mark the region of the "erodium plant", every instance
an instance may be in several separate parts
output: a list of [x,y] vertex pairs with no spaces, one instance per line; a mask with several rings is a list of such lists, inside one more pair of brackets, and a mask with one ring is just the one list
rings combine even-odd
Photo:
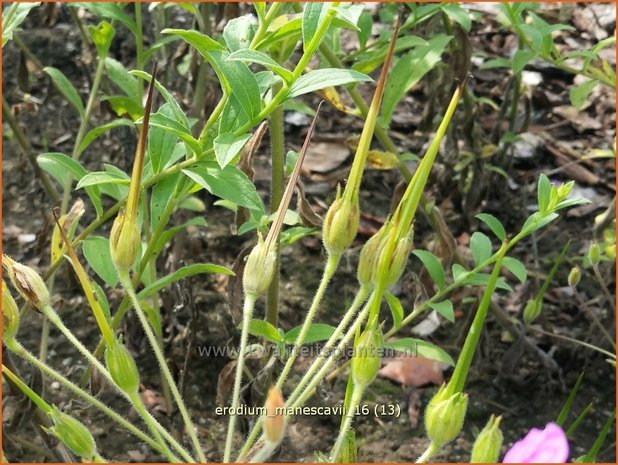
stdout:
[[[356,457],[354,415],[376,378],[384,349],[410,351],[454,366],[454,373],[427,405],[424,417],[428,446],[417,462],[428,461],[459,435],[465,424],[467,406],[466,381],[494,294],[512,290],[500,273],[506,268],[523,284],[527,268],[509,254],[516,244],[558,218],[560,210],[585,202],[572,196],[573,183],[553,184],[542,174],[538,181],[538,208],[516,232],[508,233],[497,217],[482,213],[476,216],[495,236],[494,240],[478,230],[469,238],[473,267],[455,263],[448,274],[436,254],[415,247],[414,220],[421,210],[438,233],[441,215],[425,196],[428,180],[461,100],[466,98],[469,63],[458,64],[444,93],[446,98],[428,147],[412,173],[388,133],[394,111],[407,92],[438,64],[449,43],[465,50],[470,44],[453,44],[467,22],[459,5],[409,5],[400,12],[388,6],[395,27],[372,39],[372,18],[358,5],[343,2],[294,4],[254,2],[254,14],[229,20],[220,35],[212,33],[211,5],[182,4],[197,29],[166,28],[169,5],[153,5],[150,10],[157,28],[156,41],[148,46],[144,37],[142,4],[76,3],[67,6],[94,58],[94,72],[86,102],[67,77],[58,69],[40,66],[81,120],[70,153],[46,152],[37,155],[3,98],[3,113],[18,142],[35,167],[35,173],[54,205],[50,265],[43,275],[3,253],[2,262],[5,276],[24,303],[21,312],[4,280],[2,284],[3,342],[7,350],[113,421],[169,462],[205,462],[209,457],[178,379],[168,365],[160,290],[189,277],[211,273],[235,275],[229,268],[209,263],[184,264],[170,274],[161,276],[156,261],[178,234],[190,227],[206,228],[204,201],[196,194],[205,189],[236,214],[238,235],[250,234],[256,240],[246,259],[242,277],[243,307],[225,437],[215,461],[267,462],[282,444],[294,411],[305,404],[324,380],[340,374],[347,384],[339,431],[317,458],[327,462],[348,462]],[[286,238],[291,203],[306,155],[328,105],[364,120],[347,179],[334,189],[320,229],[325,255],[322,277],[305,309],[301,325],[287,332],[278,327],[280,254]],[[380,229],[358,250],[357,291],[335,327],[316,323],[326,292],[345,255],[352,255],[359,226],[363,175],[367,164],[385,164],[400,171],[405,181],[402,196]],[[430,309],[452,322],[455,314],[448,295],[461,287],[482,286],[482,297],[456,362],[438,345],[398,334]],[[49,422],[48,433],[56,437],[71,453],[85,461],[106,461],[87,425],[45,399],[45,394],[28,385],[11,365],[2,364],[3,377],[30,400]],[[119,329],[132,308],[159,368],[161,388],[168,412],[178,411],[179,430],[169,429],[150,413],[140,394],[140,361],[125,344]],[[237,432],[243,388],[249,379],[247,359],[251,335],[276,348],[282,367],[263,394],[265,415],[256,418],[245,438]],[[54,273],[68,260],[98,329],[97,346],[90,350],[63,321],[54,294]],[[94,154],[98,138],[123,126],[134,132],[137,142],[130,175],[110,164],[101,171],[89,171],[80,161]],[[168,86],[170,49],[182,42],[188,47],[188,62],[195,61],[194,107],[186,112]],[[418,259],[435,284],[435,292],[406,313],[394,290],[412,258]],[[72,380],[52,367],[47,352],[49,327],[55,327],[88,363],[80,380]],[[314,115],[287,182],[283,110],[291,107]],[[267,122],[270,134],[271,204],[267,209],[254,184],[250,162],[259,145]],[[492,416],[473,446],[472,462],[497,461],[502,443],[501,418]],[[88,381],[99,376],[118,394],[123,410],[133,408],[140,421],[129,420],[87,390]],[[136,42],[135,67],[130,71],[109,53],[119,27],[126,29]],[[20,344],[20,325],[37,313],[44,321],[38,357]],[[39,4],[14,3],[3,12],[3,44],[12,39],[28,12]],[[326,356],[317,357],[293,384],[288,380],[303,344],[320,341]],[[361,48],[348,56],[352,69],[341,62],[340,33],[344,28],[356,32]],[[433,18],[445,21],[447,33],[424,39],[409,34],[418,25]],[[115,119],[95,126],[96,107],[104,100]],[[123,294],[114,310],[99,281]],[[324,100],[313,109],[297,99],[316,91]],[[512,25],[521,33],[521,8],[508,9]],[[193,217],[178,226],[171,222],[180,209],[193,212]],[[363,96],[376,71],[380,71],[369,105]],[[320,232],[292,221],[297,237]],[[266,318],[254,318],[256,302],[266,298]],[[84,27],[78,8],[96,17],[97,24]],[[354,350],[351,359],[343,363],[337,356],[350,344]],[[600,252],[592,247],[588,258],[596,271]],[[538,316],[538,304],[523,315],[528,324]],[[209,92],[219,97],[208,112],[204,101]],[[569,275],[569,286],[577,287],[579,269]],[[588,66],[584,71],[604,83],[596,69]],[[87,196],[91,204],[73,198],[77,190]],[[390,320],[380,312],[383,301],[391,311]],[[349,96],[355,107],[349,107],[337,88]],[[79,224],[86,213],[95,218],[87,225]],[[24,53],[34,55],[22,42],[18,43]],[[385,150],[371,148],[375,138]],[[203,86],[216,81],[213,91]],[[536,51],[534,42],[523,44]]]

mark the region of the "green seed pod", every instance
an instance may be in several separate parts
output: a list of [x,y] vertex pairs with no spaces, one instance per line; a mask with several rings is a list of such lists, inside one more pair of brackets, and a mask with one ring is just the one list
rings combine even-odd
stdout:
[[47,287],[44,281],[36,271],[29,267],[16,262],[4,254],[2,258],[3,266],[8,274],[13,285],[22,296],[26,300],[36,309],[39,310],[49,305],[50,299],[50,295]]
[[383,245],[383,239],[386,237],[391,224],[387,220],[375,235],[373,235],[365,244],[361,250],[359,257],[359,262],[357,272],[357,279],[362,287],[371,287],[371,278]]
[[[375,271],[385,269],[386,271],[386,275],[384,280],[384,284],[387,289],[396,284],[403,273],[406,264],[413,247],[413,240],[412,242],[413,232],[400,239],[391,257],[385,257],[385,248],[382,248],[380,257]],[[375,273],[374,273],[373,280],[375,285],[380,277]],[[387,264],[383,266],[383,260],[388,260]]]
[[527,303],[523,313],[524,324],[528,325],[538,318],[541,313],[542,309],[542,299],[537,300],[535,299],[530,299]]
[[324,247],[329,255],[339,256],[350,246],[354,239],[358,229],[360,217],[360,211],[358,206],[358,202],[352,202],[345,196],[341,197],[340,186],[338,186],[336,198],[327,212],[324,221],[322,234]]
[[140,234],[136,222],[130,220],[125,216],[125,212],[121,210],[118,214],[113,224],[110,235],[110,248],[112,259],[116,267],[120,270],[129,270],[132,266],[137,256],[140,245]]
[[479,434],[474,443],[470,463],[497,463],[499,457],[503,439],[503,435],[499,427],[501,419],[501,416],[496,417],[492,415],[487,424]]
[[63,413],[56,407],[52,405],[52,411],[49,415],[55,425],[48,430],[63,443],[73,452],[88,462],[92,462],[94,458],[98,456],[96,444],[91,434],[85,425],[76,419],[68,415]]
[[429,403],[425,412],[425,425],[428,437],[436,446],[440,447],[454,439],[460,432],[464,423],[468,400],[468,396],[461,392],[449,395],[447,391],[447,386],[443,384],[439,391]]
[[2,337],[7,341],[14,338],[18,330],[20,321],[19,312],[17,305],[9,291],[3,279],[2,284]]
[[578,284],[581,278],[581,272],[579,268],[580,267],[574,266],[571,270],[568,276],[568,285],[571,287],[575,288]]
[[591,264],[591,265],[596,266],[600,262],[601,250],[599,245],[597,242],[593,242],[590,246],[588,252],[588,258]]
[[286,425],[286,417],[282,410],[284,407],[284,401],[280,388],[273,387],[269,390],[265,404],[264,435],[267,442],[274,447],[278,446],[284,437]]
[[247,259],[243,275],[243,287],[246,295],[252,295],[257,298],[263,295],[267,290],[274,276],[276,263],[276,252],[274,247],[267,247],[260,233],[258,231],[258,242],[249,255]]
[[106,365],[114,382],[127,394],[133,395],[138,393],[139,385],[139,374],[136,363],[134,359],[128,350],[120,340],[116,340],[112,345],[107,347],[105,354]]
[[380,327],[376,326],[375,328],[368,328],[363,332],[355,343],[353,356],[351,360],[351,372],[354,383],[358,386],[368,386],[373,382],[380,368],[381,362],[381,352],[383,348],[383,336]]

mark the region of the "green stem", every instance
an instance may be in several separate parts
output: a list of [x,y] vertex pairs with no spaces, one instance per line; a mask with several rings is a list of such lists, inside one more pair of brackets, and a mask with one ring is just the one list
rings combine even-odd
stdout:
[[321,281],[312,302],[298,336],[295,342],[291,353],[280,375],[276,384],[277,388],[281,389],[296,359],[300,349],[311,326],[313,319],[322,300],[329,283],[336,270],[340,260],[340,256],[329,255],[327,261],[322,277]]
[[46,414],[49,415],[52,413],[52,407],[7,367],[3,363],[2,368],[2,373],[22,391],[38,408]]
[[[329,351],[329,356],[322,364],[318,372],[309,378],[305,376],[301,382],[301,384],[309,383],[301,391],[295,395],[294,392],[286,401],[285,408],[296,408],[303,405],[306,400],[311,396],[315,388],[327,373],[331,366],[335,363],[338,356],[344,348],[356,333],[357,329],[365,320],[369,312],[370,304],[367,303],[352,325],[345,333],[334,350]],[[242,461],[258,438],[258,436],[261,431],[263,418],[260,417],[247,439],[236,461]],[[314,371],[320,366],[320,362],[316,360],[311,367]],[[352,308],[350,308],[349,313],[351,313]],[[373,295],[370,299],[372,301]]]
[[[86,107],[84,116],[81,121],[75,141],[72,156],[72,160],[78,160],[80,155],[79,148],[85,135],[94,106],[105,68],[105,56],[98,57],[99,58],[92,86]],[[60,216],[66,213],[70,197],[71,189],[71,185],[73,177],[69,172],[63,185],[63,193]]]
[[101,402],[96,398],[68,380],[63,376],[47,365],[39,360],[25,348],[16,339],[4,340],[8,349],[16,355],[25,360],[50,377],[53,378],[76,395],[80,397],[105,414],[120,425],[125,428],[135,436],[146,443],[151,447],[159,452],[163,452],[163,445],[166,443],[157,443],[151,438],[113,410]]
[[249,324],[251,320],[254,308],[256,298],[252,295],[245,295],[243,314],[243,324],[237,361],[235,379],[231,405],[232,411],[230,415],[227,432],[223,463],[229,463],[230,459],[236,420],[238,416],[236,412],[240,402],[240,393],[245,354],[248,339],[249,329]]
[[120,282],[128,294],[133,304],[133,306],[151,346],[166,380],[171,390],[185,424],[188,433],[196,453],[200,462],[207,462],[197,436],[195,429],[185,405],[167,365],[164,354],[158,344],[156,337],[140,304],[127,270],[118,270]]
[[498,256],[472,324],[469,330],[461,352],[459,356],[452,376],[447,388],[452,395],[463,390],[469,369],[477,347],[479,339],[483,329],[486,317],[501,269],[502,262],[507,250],[507,245],[505,242],[498,252]]
[[[116,390],[132,404],[132,399],[121,389],[117,385],[109,372],[97,358],[91,353],[83,345],[64,324],[52,307],[49,305],[41,309],[42,312],[52,324],[58,328],[62,333],[78,350],[88,361],[92,365],[105,377]],[[167,441],[175,447],[181,455],[190,457],[172,436],[146,411],[149,420],[155,422],[159,430],[163,435]]]
[[425,463],[436,454],[439,452],[440,448],[435,443],[431,442],[430,443],[424,453],[417,459],[415,463]]
[[140,394],[136,392],[130,395],[132,402],[138,413],[143,418],[157,442],[163,446],[162,452],[170,463],[178,463],[179,459],[172,453],[167,445],[163,440],[159,432],[155,423],[151,421],[149,416],[148,411],[139,395]]
[[[321,352],[328,353],[335,343],[341,339],[345,330],[352,319],[357,313],[359,309],[369,294],[369,289],[363,286],[359,291],[350,307],[329,339],[321,350]],[[321,366],[324,359],[319,356],[312,364],[288,398],[288,402],[292,402],[297,398],[298,398],[306,384],[313,379],[316,372]]]
[[331,463],[336,463],[341,453],[341,449],[346,438],[347,433],[351,426],[356,410],[362,399],[365,388],[359,385],[355,385],[352,394],[348,408],[346,412],[344,421],[340,429],[338,437],[330,454],[329,461]]
[[[142,10],[142,6],[139,1],[134,3],[135,12],[136,34],[135,33],[136,48],[136,52],[137,70],[143,70],[144,65],[143,50],[143,37]],[[139,95],[143,95],[143,82],[140,78],[138,86],[139,90]]]

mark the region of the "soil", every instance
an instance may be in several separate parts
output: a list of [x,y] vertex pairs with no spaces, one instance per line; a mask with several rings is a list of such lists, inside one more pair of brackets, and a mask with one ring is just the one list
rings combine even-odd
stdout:
[[[581,371],[586,377],[575,399],[567,426],[590,404],[590,411],[570,438],[572,458],[587,453],[615,406],[615,371],[602,354],[547,334],[552,333],[604,347],[602,338],[565,283],[570,267],[579,263],[594,235],[594,220],[615,198],[615,159],[600,159],[574,164],[596,177],[594,183],[577,178],[576,191],[592,200],[592,204],[574,209],[540,232],[518,245],[512,253],[529,269],[529,280],[522,286],[510,275],[504,275],[515,291],[497,293],[493,300],[509,318],[520,321],[525,302],[535,295],[565,243],[571,241],[567,257],[545,295],[542,315],[527,332],[527,338],[559,368],[555,372],[547,368],[537,353],[526,351],[490,313],[466,386],[470,401],[463,433],[437,459],[467,462],[474,438],[493,413],[503,416],[504,450],[533,427],[540,427],[556,419]],[[470,121],[458,115],[432,175],[426,192],[439,208],[462,256],[469,257],[469,235],[481,228],[473,216],[480,212],[492,213],[503,221],[508,232],[517,231],[535,203],[536,182],[541,172],[563,182],[573,177],[573,163],[564,163],[565,150],[581,155],[595,148],[609,149],[615,139],[615,92],[598,87],[583,111],[564,116],[574,78],[534,63],[527,69],[541,79],[521,103],[531,111],[531,144],[521,144],[508,163],[508,181],[498,174],[488,175],[489,163],[477,157],[471,162],[476,171],[457,169],[452,159],[470,150]],[[50,263],[50,201],[5,122],[3,126],[3,251],[14,258],[44,273]],[[11,41],[3,49],[3,95],[16,113],[36,154],[48,151],[70,153],[79,122],[73,109]],[[394,405],[402,411],[400,417],[360,415],[354,421],[360,462],[411,462],[427,447],[421,412],[438,387],[434,384],[412,387],[379,377],[364,396],[365,405]],[[195,346],[237,346],[239,334],[228,304],[226,279],[216,275],[199,275],[161,293],[167,356],[177,375],[182,366],[187,346],[187,329],[192,317],[190,307],[179,300],[189,295],[197,313]],[[65,5],[56,10],[34,9],[18,36],[44,65],[58,67],[86,97],[95,66]],[[359,249],[384,221],[401,178],[397,170],[369,170],[365,172],[361,193],[362,222],[357,238],[326,293],[317,321],[336,325],[356,291],[355,273]],[[207,228],[190,228],[167,247],[156,267],[162,275],[182,260],[188,263],[211,262],[231,267],[239,253],[253,241],[253,233],[238,237],[233,232],[234,214],[213,204],[217,199],[203,191],[199,194],[206,206]],[[3,354],[48,400],[75,415],[90,428],[103,455],[111,461],[164,461],[148,448],[129,437],[96,410],[73,398],[55,382],[43,381],[29,366],[10,356]],[[310,235],[282,250],[279,325],[285,331],[300,324],[319,281],[326,256],[318,236]],[[209,461],[221,461],[227,421],[215,413],[218,376],[230,361],[228,357],[202,357],[195,349],[185,381],[185,396]],[[59,461],[36,431],[31,407],[5,387],[3,399],[3,451],[10,462]],[[394,117],[392,134],[402,152],[422,153],[432,134],[426,127],[448,95],[435,96],[430,85],[421,83],[409,93]],[[336,438],[340,419],[336,416],[301,416],[290,421],[285,440],[272,460],[314,462],[316,452],[327,452]],[[181,421],[177,411],[167,412],[162,397],[157,365],[133,313],[121,328],[141,370],[142,395],[157,418],[178,433]],[[56,274],[52,293],[56,308],[77,337],[92,349],[99,339],[97,328],[71,269],[64,264]],[[132,131],[120,128],[97,140],[81,160],[88,170],[97,171],[107,162],[129,173],[136,141]],[[452,296],[457,318],[454,325],[442,319],[438,328],[426,337],[456,358],[481,295],[477,287]],[[321,214],[333,199],[336,183],[344,181],[352,160],[351,154],[326,173],[308,172],[302,177],[309,203]],[[362,121],[326,106],[318,122],[315,140],[343,145],[348,135],[361,133]],[[555,8],[547,14],[563,14],[576,31],[563,34],[564,43],[585,48],[595,41],[594,5],[573,4],[571,14]],[[474,23],[470,38],[475,51],[506,54],[514,39],[487,12],[487,20]],[[50,330],[48,364],[77,381],[87,365],[55,329]],[[480,70],[474,65],[470,85],[476,95],[500,102],[509,85],[505,70]],[[578,290],[611,331],[614,315],[590,269],[586,269]],[[406,272],[394,292],[409,310],[417,297],[414,282],[422,272],[419,262],[411,257]],[[42,327],[41,316],[31,311],[24,314],[18,339],[33,352],[38,352]],[[269,203],[269,150],[266,137],[255,157],[256,185],[265,203]],[[308,405],[341,405],[347,377],[342,375],[320,386],[320,393]],[[290,110],[286,114],[286,148],[300,148],[308,127],[302,114]],[[129,33],[120,26],[110,55],[131,67],[134,45]],[[191,108],[192,90],[187,78],[167,70],[167,83],[185,108]],[[435,247],[436,236],[425,216],[417,215],[414,240],[417,248]],[[500,121],[495,109],[479,104],[474,129],[487,135]],[[106,385],[101,387],[98,397],[138,424],[140,419]],[[615,300],[615,263],[605,260],[599,269]],[[614,426],[596,460],[615,463]],[[92,121],[98,124],[114,118],[109,108],[99,103]],[[310,361],[301,358],[287,386],[293,386]],[[173,22],[189,28],[190,18],[187,12],[174,12]],[[107,289],[112,310],[123,297],[120,289]],[[179,210],[170,221],[177,225],[197,214]],[[95,218],[91,208],[79,223],[84,226]],[[263,391],[253,389],[245,397],[256,402]],[[315,109],[319,97],[307,96],[303,102]],[[604,23],[605,31],[614,32],[615,12],[612,21]],[[407,326],[398,333],[402,337],[415,336]],[[150,13],[146,13],[146,31],[152,31]],[[366,85],[362,91],[368,101],[373,89]],[[90,205],[81,190],[72,194]],[[109,222],[96,234],[109,235]],[[264,306],[259,302],[255,315],[263,316]],[[390,325],[388,307],[382,311]],[[429,80],[443,76],[436,71]],[[608,54],[612,67],[616,57]]]

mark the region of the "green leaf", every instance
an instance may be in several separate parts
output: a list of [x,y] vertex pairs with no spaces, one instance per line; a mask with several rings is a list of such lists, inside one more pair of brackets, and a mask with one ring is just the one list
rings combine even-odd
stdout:
[[21,24],[26,18],[31,9],[41,4],[38,2],[24,2],[16,5],[14,10],[12,11],[12,15],[9,19],[7,15],[12,7],[3,5],[2,12],[2,47],[13,37],[13,33]]
[[393,319],[393,329],[397,329],[400,328],[403,318],[404,314],[404,310],[402,305],[399,299],[388,291],[385,291],[384,295],[386,299],[392,315]]
[[[186,128],[191,128],[190,124],[186,115],[175,98],[158,80],[155,80],[155,87],[160,95],[163,96],[164,100],[170,105],[174,112],[174,119]],[[143,71],[134,70],[129,73],[148,82],[151,82],[151,75]]]
[[456,3],[444,3],[440,5],[440,6],[443,11],[454,21],[461,25],[465,30],[467,32],[469,32],[471,27],[472,22],[469,15],[468,11],[467,11]]
[[420,339],[412,338],[402,338],[400,339],[393,339],[386,341],[384,345],[385,347],[412,356],[421,356],[425,358],[445,363],[451,366],[455,365],[454,361],[449,354],[439,347],[429,342]]
[[92,142],[99,137],[114,128],[121,127],[134,126],[133,122],[123,118],[115,119],[110,122],[97,127],[89,131],[83,139],[78,148],[78,154],[83,153]]
[[435,303],[428,303],[429,307],[433,309],[449,321],[454,323],[455,317],[452,303],[449,299],[444,301]]
[[84,240],[82,248],[86,259],[95,272],[106,284],[112,288],[116,286],[119,280],[116,269],[111,258],[109,239],[98,236],[90,236]]
[[136,120],[143,116],[144,111],[141,104],[128,97],[116,95],[114,96],[103,96],[100,100],[108,102],[111,106],[115,114],[120,117],[124,117],[128,116],[132,120]]
[[372,31],[373,23],[372,15],[367,12],[363,12],[359,18],[358,23],[359,30],[357,32],[359,42],[361,49],[365,48],[368,40],[371,36]]
[[[159,126],[155,126],[149,129],[148,140],[148,151],[154,175],[159,173],[165,166],[172,155],[175,147],[178,136],[173,132],[165,130]],[[165,103],[158,111],[157,114],[161,115],[173,121],[174,114],[173,110],[169,104]]]
[[476,215],[476,219],[477,218],[487,225],[490,229],[496,236],[496,237],[502,241],[506,240],[506,232],[503,226],[499,220],[494,216],[490,214],[485,213],[481,213]]
[[266,321],[257,319],[250,320],[248,329],[249,333],[257,337],[263,338],[267,340],[276,344],[282,343],[283,339],[277,328],[270,323]]
[[133,75],[129,73],[122,63],[112,58],[107,57],[105,60],[105,66],[109,79],[132,100],[141,106],[141,101],[142,97],[140,93],[138,79]]
[[[202,155],[202,149],[198,141],[193,136],[189,128],[182,125],[184,124],[161,113],[155,113],[150,115],[150,120],[149,124],[151,129],[156,127],[174,134],[184,141],[198,157]],[[140,119],[137,123],[141,122]]]
[[261,110],[261,96],[256,78],[244,63],[237,61],[230,61],[226,59],[228,55],[225,48],[209,37],[196,31],[188,31],[177,29],[165,29],[163,33],[177,35],[197,49],[200,53],[211,65],[215,71],[225,91],[228,95],[233,93],[242,107],[250,118],[257,116]]
[[428,41],[426,46],[420,45],[407,54],[400,58],[394,66],[390,74],[386,85],[382,107],[382,119],[387,126],[396,107],[401,100],[415,84],[438,63],[441,62],[442,53],[453,37],[442,34],[439,34]]
[[[327,324],[317,323],[313,323],[309,328],[304,339],[303,344],[310,344],[316,342],[328,340],[333,334],[336,328]],[[302,326],[297,326],[286,333],[284,339],[286,344],[294,344],[300,332]]]
[[522,231],[526,231],[527,234],[530,234],[535,231],[545,226],[554,220],[559,217],[558,213],[553,212],[549,214],[542,216],[537,212],[528,217],[522,228]]
[[328,87],[332,87],[357,82],[365,82],[372,81],[372,78],[362,73],[353,70],[330,68],[326,68],[312,71],[302,76],[291,86],[288,98],[292,98]]
[[487,260],[491,256],[492,252],[492,247],[490,239],[484,234],[480,232],[476,232],[471,235],[470,241],[470,247],[473,257],[476,266],[478,266]]
[[219,165],[222,169],[232,162],[241,151],[247,141],[251,138],[252,134],[250,133],[237,136],[232,133],[227,133],[223,134],[219,134],[214,141],[214,151]]
[[[488,284],[490,276],[490,274],[482,273],[474,273],[469,276],[469,271],[459,264],[452,264],[452,271],[454,282],[461,286],[463,285],[478,286],[484,286]],[[509,284],[501,277],[499,277],[496,282],[496,288],[508,291],[512,291],[513,290]]]
[[497,58],[495,59],[491,59],[486,61],[481,64],[480,69],[506,68],[512,68],[512,60],[504,58]]
[[[62,185],[66,180],[67,172],[70,172],[75,179],[79,181],[88,174],[85,168],[77,161],[63,153],[52,152],[50,153],[42,153],[37,158],[37,164],[44,170],[49,173]],[[100,196],[101,194],[99,188],[94,185],[85,189],[92,202],[98,217],[103,214],[103,209]]]
[[430,252],[423,250],[414,250],[412,253],[419,258],[429,273],[432,279],[436,284],[440,290],[444,289],[445,285],[445,272],[443,267],[439,259],[435,255]]
[[302,18],[302,26],[303,48],[306,51],[309,44],[316,32],[324,10],[325,4],[321,2],[307,2],[306,1]]
[[124,12],[122,8],[118,4],[114,3],[86,2],[80,2],[74,4],[86,9],[98,16],[116,20],[123,24],[126,27],[135,35],[137,34],[137,27],[132,17]]
[[151,227],[153,231],[157,228],[162,216],[170,201],[174,200],[174,196],[178,182],[181,176],[181,173],[177,173],[165,178],[158,182],[153,186],[150,201],[150,205]]
[[584,372],[582,371],[578,377],[575,384],[571,390],[555,422],[558,426],[563,427],[576,396],[584,377]]
[[155,281],[138,293],[138,298],[144,299],[154,294],[173,283],[199,274],[212,273],[222,274],[230,276],[234,276],[234,273],[226,267],[219,265],[207,263],[201,263],[199,264],[187,265],[180,268],[174,272]]
[[551,197],[551,183],[546,175],[541,174],[539,178],[537,189],[537,193],[539,209],[539,213],[543,214],[547,212],[550,203]]
[[47,73],[51,78],[55,86],[69,102],[78,112],[81,118],[85,118],[85,109],[82,100],[74,86],[72,84],[60,70],[52,67],[46,67],[42,70]]
[[282,77],[288,83],[293,80],[293,73],[285,68],[263,52],[247,49],[239,50],[229,55],[227,60],[245,61],[259,64],[276,73]]
[[524,68],[536,55],[534,52],[527,50],[517,50],[514,55],[512,61],[512,67],[513,73],[517,73],[521,72]]
[[130,182],[130,178],[116,174],[111,173],[107,172],[91,172],[82,177],[76,186],[76,190],[90,186],[93,186],[103,184],[117,184],[129,186]]
[[527,271],[525,265],[519,260],[512,257],[504,257],[502,264],[523,284],[526,280],[527,276]]
[[583,107],[587,100],[588,96],[596,86],[599,81],[594,79],[585,82],[578,86],[572,87],[569,92],[570,101],[573,106],[579,109]]
[[173,239],[175,235],[184,230],[190,226],[195,226],[206,227],[207,223],[205,219],[201,216],[196,216],[190,220],[180,225],[172,227],[164,231],[160,236],[153,250],[153,255],[149,260],[155,260],[158,255],[165,245],[169,243]]
[[230,52],[234,52],[249,47],[255,33],[255,26],[250,16],[246,15],[231,20],[227,22],[222,35]]
[[189,168],[182,170],[185,174],[199,185],[206,189],[215,196],[231,201],[239,205],[255,212],[260,217],[264,214],[265,210],[263,203],[256,190],[255,186],[247,177],[244,173],[234,166],[228,165],[222,170],[216,162],[204,161],[196,164]]

